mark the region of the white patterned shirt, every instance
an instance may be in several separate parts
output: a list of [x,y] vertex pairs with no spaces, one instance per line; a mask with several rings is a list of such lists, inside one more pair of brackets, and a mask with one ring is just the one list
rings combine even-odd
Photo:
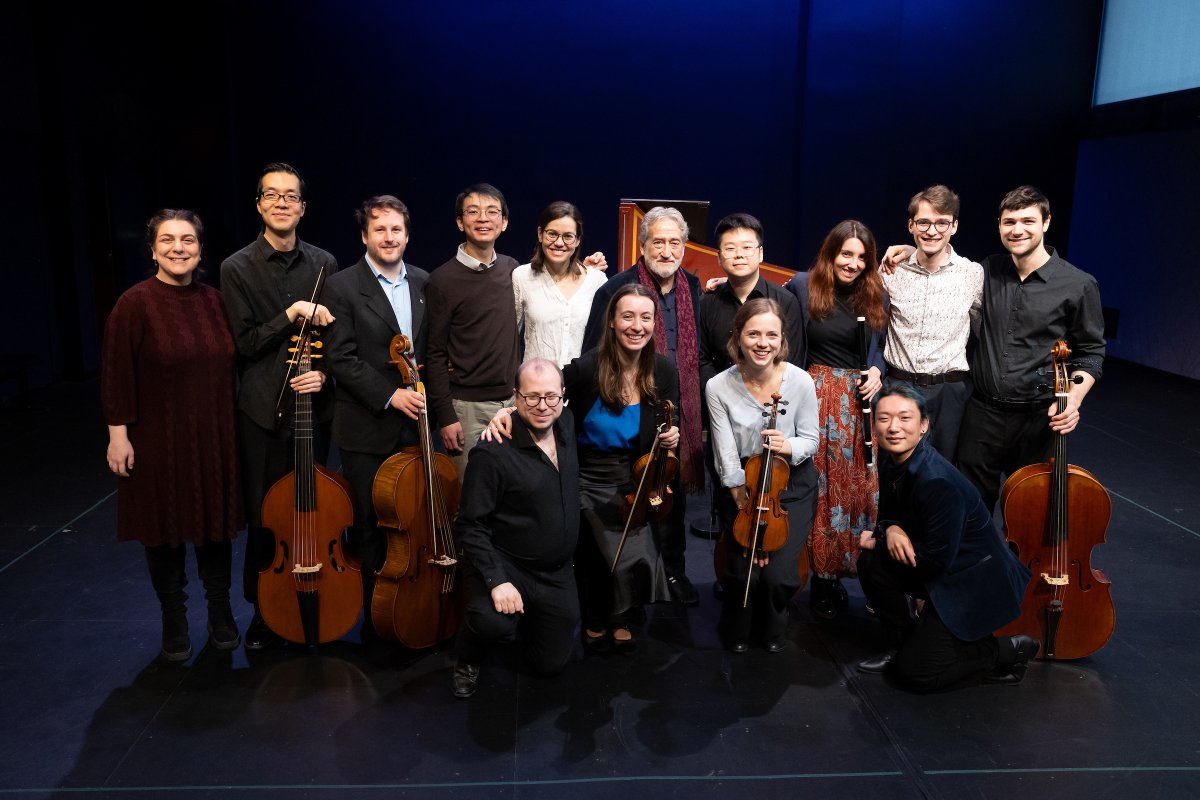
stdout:
[[880,273],[891,302],[884,356],[889,365],[907,372],[929,375],[968,370],[966,347],[972,322],[978,315],[981,304],[984,275],[981,265],[955,253],[951,247],[949,263],[932,273],[919,266],[915,252],[907,261],[899,264],[892,275]]
[[546,269],[536,273],[529,264],[523,264],[512,272],[512,283],[518,324],[523,327],[525,348],[524,359],[547,358],[561,367],[580,355],[585,331],[595,293],[608,279],[603,270],[587,268],[576,293],[569,299],[565,298]]

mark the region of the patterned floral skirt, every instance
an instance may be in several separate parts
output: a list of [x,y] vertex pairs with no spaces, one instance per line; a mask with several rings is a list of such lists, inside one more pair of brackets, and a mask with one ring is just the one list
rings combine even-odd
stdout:
[[812,365],[807,369],[815,384],[819,408],[819,444],[814,459],[818,474],[818,502],[815,520],[809,541],[813,574],[818,577],[833,578],[855,574],[858,549],[857,541],[860,531],[874,527],[877,518],[878,478],[874,467],[867,467],[863,449],[863,417],[857,399],[856,385],[859,374],[857,370],[839,369],[821,365]]

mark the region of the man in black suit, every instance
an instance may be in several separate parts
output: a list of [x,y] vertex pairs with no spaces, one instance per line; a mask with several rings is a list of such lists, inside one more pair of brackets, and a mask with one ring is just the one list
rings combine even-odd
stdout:
[[423,364],[427,322],[424,310],[424,289],[429,273],[404,262],[403,257],[409,237],[410,216],[405,204],[392,195],[382,195],[367,199],[356,213],[366,251],[356,265],[329,278],[326,294],[328,305],[336,320],[327,330],[327,368],[339,387],[335,402],[332,438],[341,451],[343,473],[354,491],[355,519],[348,543],[362,561],[366,615],[363,628],[369,635],[371,594],[376,572],[383,564],[387,541],[378,527],[372,501],[372,487],[377,470],[386,459],[404,447],[418,443],[416,420],[425,407],[424,397],[413,388],[403,386],[400,371],[390,361],[389,343],[401,332],[409,339],[416,364]]
[[[976,675],[1002,684],[1020,682],[1030,659],[1037,654],[1039,642],[1027,636],[996,637],[991,634],[1020,615],[1020,605],[1031,574],[1001,539],[977,490],[926,440],[929,424],[924,397],[911,386],[898,385],[879,393],[874,412],[876,441],[888,457],[881,460],[879,516],[876,530],[861,533],[858,571],[863,590],[891,639],[892,650],[858,664],[863,672],[888,672],[899,684],[920,692],[943,689]],[[917,621],[910,619],[909,596],[925,601]]]

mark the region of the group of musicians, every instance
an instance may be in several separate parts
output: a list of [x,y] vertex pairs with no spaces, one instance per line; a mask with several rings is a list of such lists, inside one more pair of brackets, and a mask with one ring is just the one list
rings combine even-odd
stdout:
[[[586,649],[630,650],[640,607],[657,602],[699,603],[684,567],[686,501],[709,481],[723,531],[723,642],[735,654],[757,643],[773,654],[785,650],[789,608],[812,564],[811,602],[817,615],[833,620],[846,608],[845,577],[856,576],[886,635],[884,652],[858,665],[920,692],[976,678],[1017,683],[1040,645],[1029,637],[991,634],[1017,615],[1029,573],[1005,545],[991,518],[1003,476],[1047,457],[1055,436],[1076,428],[1081,403],[1101,371],[1105,343],[1097,284],[1043,242],[1050,223],[1049,201],[1032,186],[1016,188],[999,203],[999,232],[1005,252],[976,264],[953,251],[960,199],[944,185],[914,195],[907,213],[914,246],[892,246],[879,260],[874,238],[863,223],[847,219],[831,231],[812,266],[781,288],[762,277],[763,228],[750,214],[731,214],[715,226],[717,257],[727,279],[704,291],[681,265],[689,227],[676,209],[657,206],[641,220],[637,265],[606,279],[602,253],[582,257],[583,219],[571,203],[551,203],[539,218],[533,257],[525,266],[495,249],[510,220],[504,195],[488,183],[469,186],[456,199],[456,222],[465,239],[451,259],[430,273],[404,262],[412,222],[405,204],[389,194],[367,199],[357,213],[365,255],[340,273],[331,255],[296,236],[306,209],[305,184],[293,166],[275,162],[264,167],[254,200],[264,227],[256,240],[221,263],[221,293],[196,280],[204,229],[194,211],[164,209],[146,226],[153,273],[119,298],[105,329],[102,384],[110,469],[118,476],[118,538],[142,542],[163,617],[161,657],[182,662],[192,655],[186,612],[186,544],[192,543],[208,606],[208,643],[226,651],[242,643],[230,606],[231,537],[246,524],[243,593],[256,610],[244,638],[249,650],[279,641],[258,611],[258,576],[275,552],[275,536],[261,524],[263,496],[292,467],[293,429],[278,413],[281,390],[312,397],[312,452],[321,464],[336,443],[356,511],[345,541],[361,564],[366,608],[388,544],[372,505],[372,483],[385,458],[417,442],[417,419],[433,419],[436,438],[462,477],[456,528],[467,599],[452,681],[455,696],[471,697],[491,646],[516,639],[534,671],[554,675],[566,666],[578,634]],[[653,449],[679,457],[667,512],[633,525],[628,508],[638,458]],[[763,508],[786,512],[781,547],[737,541],[734,520]],[[311,371],[289,372],[291,338],[302,324],[324,331],[322,357]],[[1060,411],[1046,386],[1050,348],[1057,339],[1069,342],[1072,383]],[[406,385],[388,350],[396,334],[407,336],[426,391]],[[748,485],[747,472],[766,463],[782,465],[775,487]],[[332,274],[314,303],[321,270]],[[376,637],[367,613],[361,636]]]

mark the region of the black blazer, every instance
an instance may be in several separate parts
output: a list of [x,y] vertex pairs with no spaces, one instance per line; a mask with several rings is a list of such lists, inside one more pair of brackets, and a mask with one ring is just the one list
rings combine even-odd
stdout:
[[[599,396],[597,379],[598,367],[598,350],[590,350],[563,367],[565,393],[569,403],[568,409],[572,414],[575,423],[574,427],[577,434],[583,430],[583,420]],[[676,367],[664,356],[655,354],[654,377],[658,401],[669,400],[679,409],[679,382]],[[657,408],[655,403],[641,402],[640,407],[638,448],[631,456],[635,459],[649,452],[657,432]],[[675,424],[679,421],[676,413]]]
[[[401,376],[396,366],[390,364],[389,346],[393,336],[400,332],[392,307],[364,256],[354,266],[330,276],[326,288],[327,305],[336,319],[326,332],[326,367],[337,383],[332,439],[341,449],[389,456],[402,446],[416,442],[416,425],[408,416],[386,404],[401,383]],[[425,312],[424,288],[429,276],[424,270],[406,264],[411,299],[415,355],[419,366],[424,364],[427,324]]]
[[1018,560],[997,531],[977,489],[924,439],[903,464],[894,464],[888,457],[881,457],[879,515],[876,551],[888,558],[882,535],[889,524],[898,524],[910,538],[916,555],[916,568],[902,567],[924,584],[931,602],[948,629],[959,639],[971,641],[985,637],[1020,615],[1020,605],[1031,575],[1030,570]]

